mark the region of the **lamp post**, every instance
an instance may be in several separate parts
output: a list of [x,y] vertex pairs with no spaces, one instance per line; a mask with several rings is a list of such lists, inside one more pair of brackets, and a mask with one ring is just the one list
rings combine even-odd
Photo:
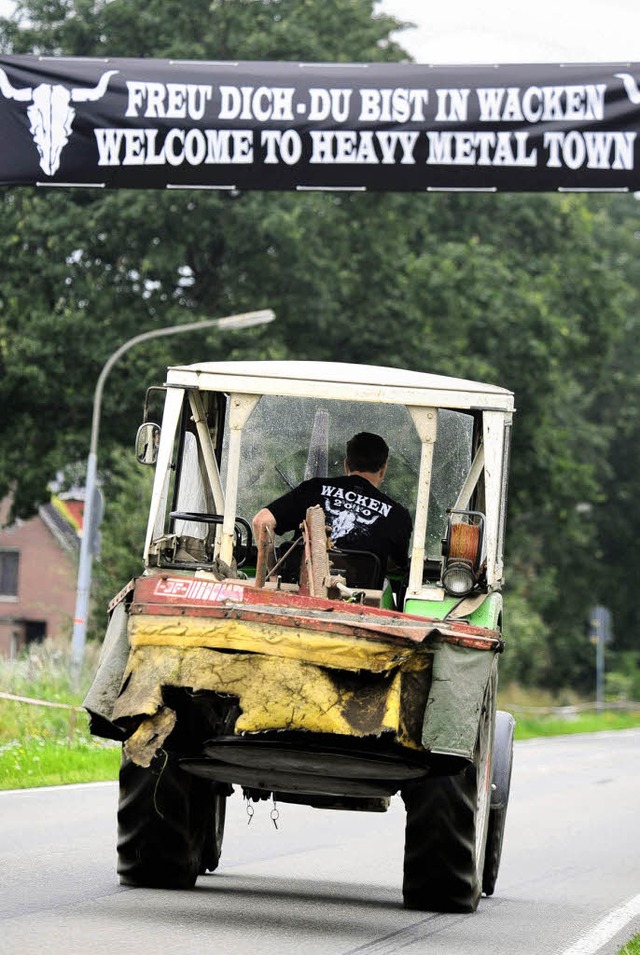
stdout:
[[83,660],[86,641],[87,618],[89,606],[93,552],[100,518],[96,505],[97,487],[97,455],[102,396],[105,382],[115,363],[133,346],[151,339],[215,327],[225,330],[237,330],[272,322],[276,316],[270,308],[214,319],[207,319],[192,323],[149,330],[131,338],[120,346],[107,360],[98,378],[94,393],[90,448],[87,463],[84,515],[78,570],[76,599],[71,650],[72,671],[76,679],[79,675]]
[[596,648],[596,708],[599,712],[604,704],[605,660],[605,646],[611,641],[612,635],[611,613],[608,607],[597,605],[591,608],[588,623],[591,642]]

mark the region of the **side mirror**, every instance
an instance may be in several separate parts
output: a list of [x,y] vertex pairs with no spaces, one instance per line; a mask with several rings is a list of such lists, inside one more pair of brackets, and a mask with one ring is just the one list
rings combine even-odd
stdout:
[[135,444],[135,451],[136,459],[139,463],[147,465],[152,465],[156,463],[158,455],[158,450],[161,430],[158,424],[151,422],[144,422],[138,429]]

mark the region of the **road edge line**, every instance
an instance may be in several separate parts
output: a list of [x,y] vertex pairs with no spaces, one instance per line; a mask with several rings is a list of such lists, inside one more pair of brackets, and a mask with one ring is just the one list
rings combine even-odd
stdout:
[[611,911],[588,932],[569,948],[563,950],[559,955],[595,955],[602,946],[611,939],[636,917],[640,915],[640,893],[620,907]]

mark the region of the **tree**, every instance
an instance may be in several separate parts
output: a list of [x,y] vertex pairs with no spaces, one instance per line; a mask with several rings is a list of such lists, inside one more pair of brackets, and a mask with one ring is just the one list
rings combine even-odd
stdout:
[[[589,684],[591,664],[583,627],[589,605],[613,601],[614,630],[621,646],[630,646],[639,621],[632,580],[640,514],[635,485],[639,453],[638,314],[638,205],[632,197],[470,195],[244,194],[236,198],[205,193],[103,193],[90,190],[40,191],[23,188],[2,193],[3,231],[0,240],[0,403],[11,412],[0,420],[0,495],[14,482],[18,513],[26,514],[47,496],[47,483],[64,467],[86,458],[93,388],[107,356],[140,330],[269,306],[277,312],[276,324],[239,335],[180,336],[132,350],[112,372],[104,397],[100,456],[107,481],[119,474],[118,449],[131,443],[147,385],[161,382],[166,364],[218,357],[293,357],[387,364],[493,381],[516,393],[507,594],[521,650],[516,672],[531,679]],[[215,59],[400,60],[405,54],[389,37],[397,22],[373,15],[373,0],[195,0],[188,4],[156,0],[140,6],[121,0],[31,0],[19,4],[16,18],[0,22],[0,47],[4,52]]]
[[[288,229],[292,197],[244,196],[237,202],[210,194],[102,194],[89,190],[65,190],[64,194],[23,189],[3,192],[3,229],[0,251],[5,268],[0,279],[0,401],[13,412],[0,425],[0,496],[14,486],[16,513],[25,515],[47,496],[47,484],[57,472],[83,455],[87,446],[92,387],[105,360],[122,342],[141,330],[280,304],[290,281],[283,276],[266,291],[260,278],[274,243],[256,241],[256,223],[267,222],[267,229]],[[386,16],[372,17],[373,0],[329,0],[321,5],[287,0],[196,0],[188,4],[155,0],[139,8],[123,0],[31,0],[18,4],[15,17],[0,22],[0,49],[15,53],[208,58],[398,59],[402,51],[388,36],[399,23]],[[108,451],[130,434],[133,407],[139,407],[150,376],[160,380],[168,362],[198,360],[208,349],[241,357],[260,349],[278,355],[299,327],[295,318],[289,324],[286,306],[280,309],[280,332],[238,336],[180,337],[167,344],[157,342],[129,355],[114,374],[105,393],[102,439]],[[310,219],[318,207],[317,197],[304,197],[298,217]]]

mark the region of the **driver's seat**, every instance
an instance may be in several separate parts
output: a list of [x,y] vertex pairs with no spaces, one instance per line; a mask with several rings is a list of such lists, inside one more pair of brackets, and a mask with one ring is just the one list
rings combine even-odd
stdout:
[[331,548],[328,553],[332,573],[337,572],[346,578],[346,586],[350,588],[360,588],[374,590],[382,590],[384,583],[384,571],[379,557],[372,552],[361,550]]

